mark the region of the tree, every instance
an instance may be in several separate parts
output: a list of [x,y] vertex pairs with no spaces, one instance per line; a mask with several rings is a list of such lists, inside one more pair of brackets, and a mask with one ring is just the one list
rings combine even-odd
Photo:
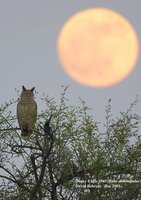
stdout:
[[[121,112],[119,117],[113,118],[111,112],[111,99],[106,107],[106,122],[100,131],[100,124],[94,120],[90,110],[84,101],[80,99],[80,106],[70,106],[69,102],[66,98],[66,87],[61,95],[59,106],[53,98],[52,99],[47,96],[42,99],[46,106],[45,110],[38,113],[38,120],[34,132],[28,141],[21,138],[20,131],[17,125],[17,120],[10,110],[10,106],[18,102],[13,100],[0,106],[0,175],[1,179],[0,200],[46,200],[50,199],[54,200],[67,199],[71,200],[76,199],[101,200],[106,199],[110,200],[115,199],[119,200],[124,199],[136,200],[141,198],[141,141],[139,131],[141,117],[137,114],[133,113],[133,109],[137,101],[132,104],[126,112]],[[53,137],[44,132],[44,124],[50,117],[50,122],[51,132]]]

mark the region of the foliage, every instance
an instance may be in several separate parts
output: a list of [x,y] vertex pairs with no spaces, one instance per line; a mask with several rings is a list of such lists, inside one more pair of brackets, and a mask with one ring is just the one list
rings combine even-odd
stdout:
[[[119,200],[124,199],[136,200],[141,198],[141,140],[139,132],[141,117],[137,114],[133,114],[133,109],[137,101],[134,102],[126,112],[121,112],[119,117],[113,118],[111,112],[111,101],[109,100],[106,110],[106,123],[102,131],[99,128],[99,123],[94,121],[93,116],[89,114],[89,109],[84,101],[80,99],[80,106],[70,106],[66,97],[66,89],[65,87],[58,106],[55,100],[48,97],[41,98],[46,106],[45,110],[38,113],[38,118],[35,129],[29,140],[22,140],[19,128],[16,127],[17,120],[10,110],[10,106],[18,103],[13,100],[0,106],[0,175],[1,179],[0,200],[23,200],[27,199],[32,200],[45,200],[50,199],[54,200],[67,199],[71,200],[74,199],[92,199],[99,200],[106,199],[110,200],[115,199]],[[54,140],[44,133],[43,128],[45,122],[52,114],[52,118],[50,123]]]

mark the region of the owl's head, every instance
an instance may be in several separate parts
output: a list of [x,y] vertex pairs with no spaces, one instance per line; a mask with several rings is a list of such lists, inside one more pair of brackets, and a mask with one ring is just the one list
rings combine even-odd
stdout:
[[35,87],[30,88],[32,89],[26,89],[23,85],[22,88],[21,98],[30,97],[28,98],[33,98],[34,96],[33,90],[34,92]]

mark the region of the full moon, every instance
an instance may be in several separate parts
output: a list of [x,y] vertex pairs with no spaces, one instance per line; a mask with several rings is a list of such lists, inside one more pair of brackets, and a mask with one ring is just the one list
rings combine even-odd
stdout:
[[120,82],[124,79],[131,73],[135,66],[137,61],[139,48],[137,35],[133,27],[130,22],[118,13],[112,10],[103,8],[91,8],[77,13],[69,19],[63,26],[58,37],[57,49],[59,58],[62,66],[67,74],[74,80],[84,85],[98,88],[103,87],[107,87],[111,86]]

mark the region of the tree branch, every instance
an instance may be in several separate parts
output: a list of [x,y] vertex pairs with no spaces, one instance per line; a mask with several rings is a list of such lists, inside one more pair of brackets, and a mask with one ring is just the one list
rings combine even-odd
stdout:
[[0,129],[0,132],[4,131],[15,130],[22,130],[20,128],[14,127],[16,128],[12,128]]
[[43,158],[41,166],[41,172],[37,182],[31,193],[29,200],[34,200],[37,194],[37,193],[40,189],[41,185],[43,181],[44,176],[46,167],[46,161],[48,158],[50,154],[51,150],[53,146],[53,142],[52,140],[48,153],[47,154],[43,156]]
[[[22,184],[19,180],[16,179],[15,176],[9,171],[7,169],[0,165],[0,168],[2,169],[6,172],[12,177],[11,179],[11,178],[3,175],[0,175],[0,177],[5,178],[5,179],[9,180],[15,183],[16,184],[20,187],[29,192],[30,190]],[[13,178],[13,179],[12,178]]]
[[31,160],[33,168],[34,176],[35,176],[36,184],[38,181],[38,177],[37,170],[35,162],[35,157],[33,153],[31,156]]

